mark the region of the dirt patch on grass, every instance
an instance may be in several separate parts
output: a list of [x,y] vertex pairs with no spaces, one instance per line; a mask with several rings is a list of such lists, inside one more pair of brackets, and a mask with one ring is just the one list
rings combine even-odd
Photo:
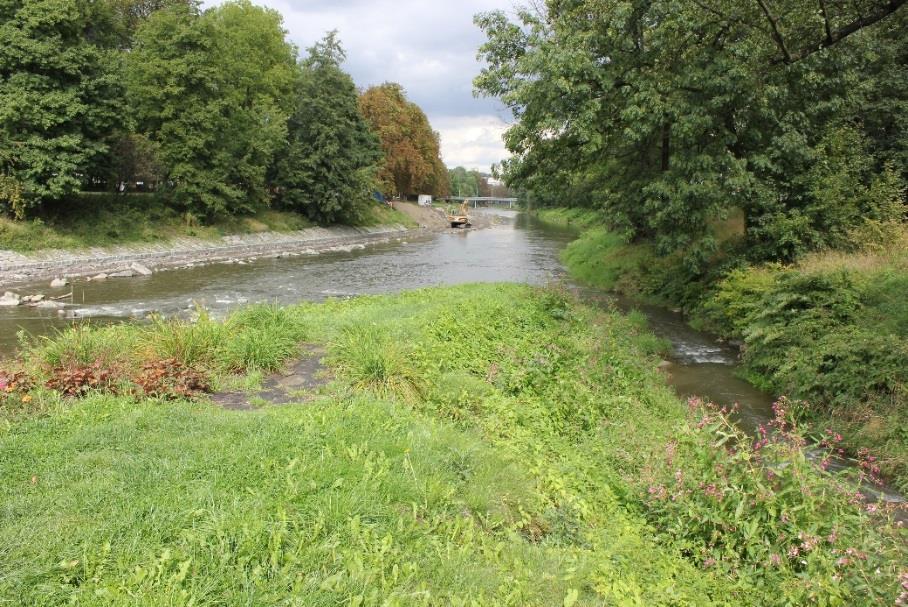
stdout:
[[211,396],[213,402],[229,410],[246,411],[258,409],[262,405],[274,405],[301,404],[307,402],[319,388],[331,381],[326,368],[320,360],[325,353],[323,348],[316,346],[307,346],[302,356],[287,366],[283,371],[270,375],[263,381],[261,390],[255,391],[228,391],[216,393]]

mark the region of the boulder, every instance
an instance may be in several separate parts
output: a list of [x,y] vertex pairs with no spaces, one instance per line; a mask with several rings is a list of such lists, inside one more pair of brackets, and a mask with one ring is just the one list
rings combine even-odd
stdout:
[[91,281],[102,281],[107,279],[109,275],[105,273],[101,273],[94,276],[89,279]]
[[36,307],[40,309],[61,309],[65,307],[65,304],[59,302],[53,301],[42,301],[38,303],[37,302]]
[[64,278],[56,278],[51,281],[50,286],[52,288],[63,288],[69,284],[68,280]]
[[21,300],[18,294],[11,292],[6,292],[0,299],[0,306],[17,306],[21,304]]
[[37,304],[45,299],[45,295],[41,294],[37,294],[33,295],[27,296],[21,298],[21,303],[27,305],[32,305]]
[[149,276],[153,274],[152,270],[145,266],[137,262],[131,264],[130,269],[139,275],[144,276]]
[[108,276],[111,278],[129,278],[134,277],[138,274],[134,270],[130,269],[126,269],[116,272],[110,273]]

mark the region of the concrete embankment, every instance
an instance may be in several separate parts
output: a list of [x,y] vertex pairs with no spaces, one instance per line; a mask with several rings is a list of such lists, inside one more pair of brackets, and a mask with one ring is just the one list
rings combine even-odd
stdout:
[[388,225],[369,227],[342,227],[314,228],[288,233],[268,232],[264,233],[226,236],[218,240],[184,239],[153,244],[131,245],[80,250],[46,250],[27,255],[0,249],[0,287],[58,277],[88,277],[103,274],[129,273],[131,265],[138,264],[157,270],[173,268],[190,264],[213,263],[289,254],[301,254],[339,250],[390,241],[403,235],[422,232],[400,225]]

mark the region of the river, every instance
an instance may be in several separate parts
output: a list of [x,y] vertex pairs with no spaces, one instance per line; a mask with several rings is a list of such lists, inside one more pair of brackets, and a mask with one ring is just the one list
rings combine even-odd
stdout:
[[[289,303],[366,294],[378,294],[436,285],[470,282],[521,282],[541,285],[566,278],[558,254],[576,235],[576,231],[540,223],[530,216],[509,211],[489,209],[482,212],[498,215],[498,222],[490,228],[426,234],[357,251],[252,261],[245,264],[220,264],[167,271],[144,277],[96,282],[76,281],[71,302],[62,312],[21,307],[0,309],[0,354],[9,355],[15,351],[19,329],[34,335],[49,334],[74,322],[104,323],[146,318],[150,314],[177,315],[190,313],[200,305],[216,316],[226,315],[231,309],[255,302]],[[656,307],[636,306],[648,316],[653,332],[671,342],[669,382],[681,396],[698,395],[724,406],[739,405],[736,421],[749,432],[770,418],[773,399],[736,376],[738,350],[688,326],[680,315]],[[890,501],[904,501],[893,492],[884,489],[878,496]],[[23,294],[42,292],[44,284],[18,290]],[[625,309],[633,305],[611,298],[613,304]],[[603,294],[593,294],[592,301],[603,301]]]

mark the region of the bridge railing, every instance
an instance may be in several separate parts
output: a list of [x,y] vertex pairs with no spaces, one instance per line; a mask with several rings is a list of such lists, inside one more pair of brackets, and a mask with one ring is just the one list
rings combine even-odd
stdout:
[[449,196],[440,199],[452,202],[463,202],[465,201],[473,204],[474,208],[478,206],[480,203],[484,203],[506,205],[511,208],[519,202],[519,198],[491,197],[471,197]]

